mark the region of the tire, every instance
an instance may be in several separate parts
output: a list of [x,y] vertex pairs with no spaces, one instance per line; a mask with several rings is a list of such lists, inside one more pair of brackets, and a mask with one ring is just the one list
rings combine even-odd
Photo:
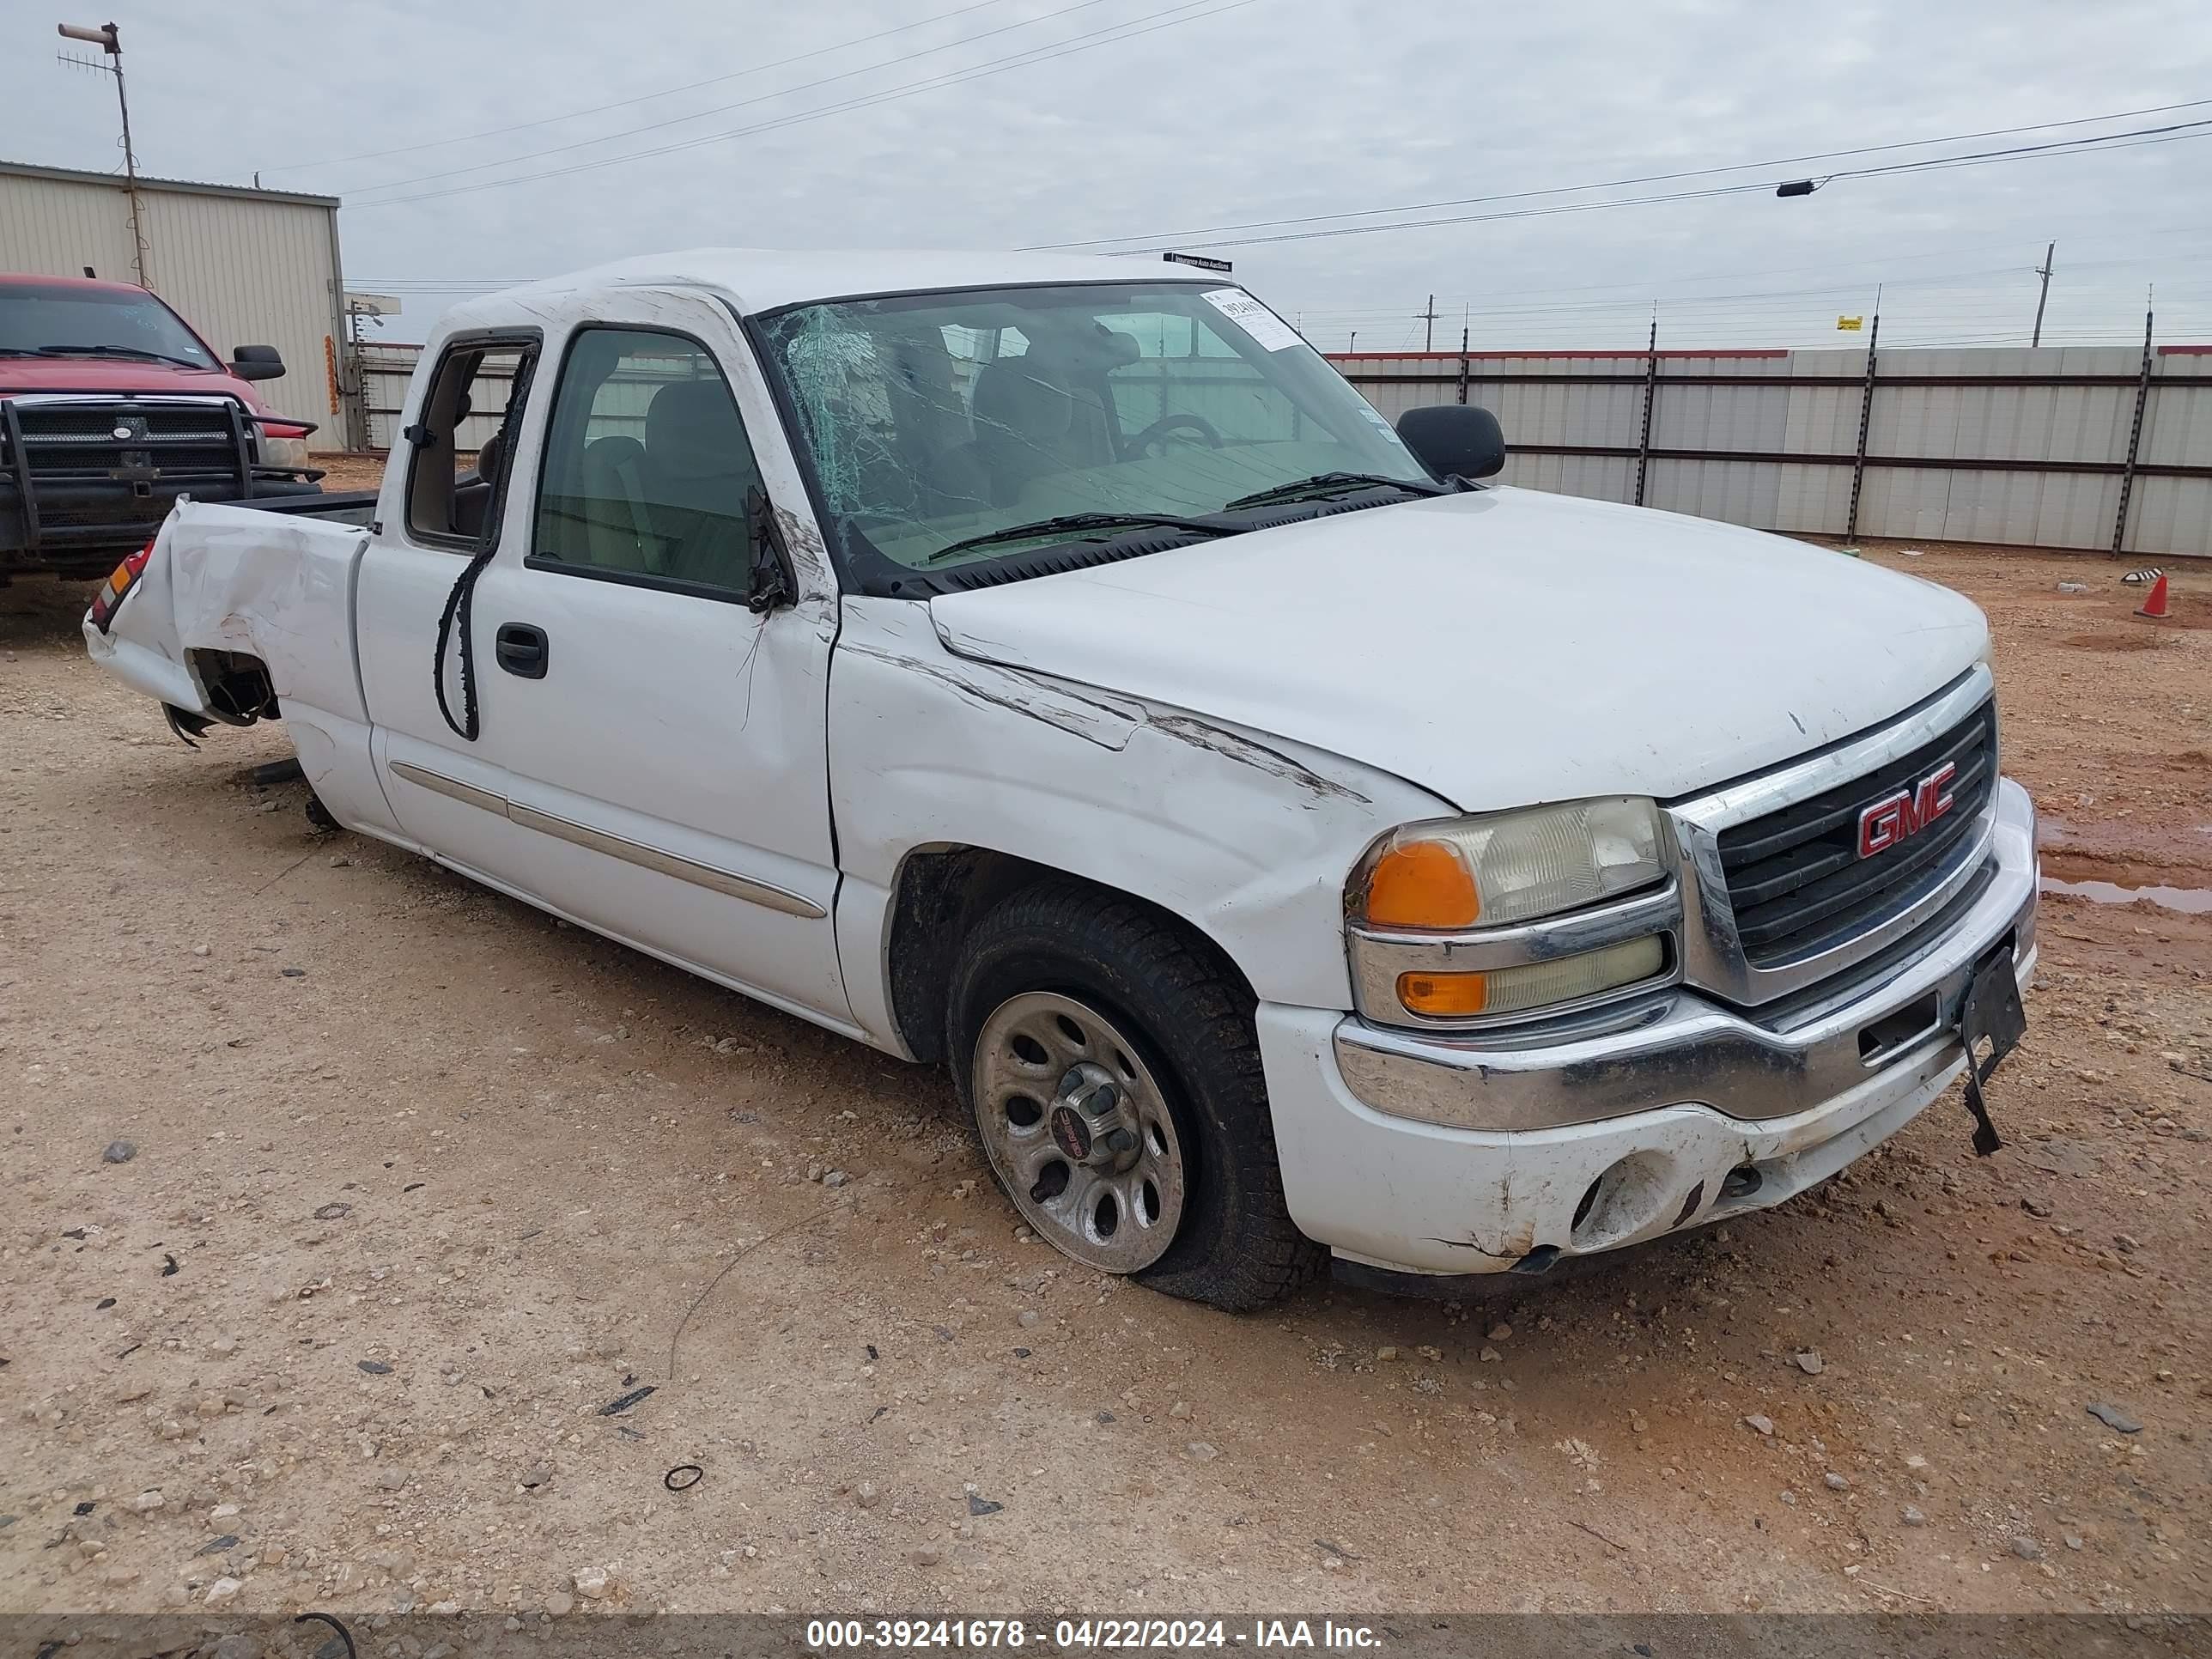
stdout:
[[[1285,1207],[1249,988],[1216,950],[1133,900],[1071,884],[1045,883],[1012,894],[981,918],[962,945],[947,1002],[947,1051],[957,1094],[1001,1188],[1038,1235],[1083,1264],[1133,1277],[1153,1289],[1229,1310],[1259,1309],[1317,1273],[1326,1254],[1297,1231]],[[1116,1126],[1136,1137],[1136,1152],[1115,1152]]]

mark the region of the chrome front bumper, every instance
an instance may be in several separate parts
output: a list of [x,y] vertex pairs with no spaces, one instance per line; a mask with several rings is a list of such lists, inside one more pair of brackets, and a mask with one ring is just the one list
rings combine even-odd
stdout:
[[1458,1129],[1513,1133],[1588,1124],[1692,1102],[1729,1118],[1756,1122],[1799,1113],[1866,1084],[1889,1069],[1920,1065],[1942,1043],[1956,1048],[1959,1007],[1977,966],[1994,947],[2008,943],[2023,984],[2033,965],[2037,867],[2033,804],[2020,785],[2003,779],[1996,790],[1988,860],[1975,885],[1890,956],[1749,1016],[1680,986],[1608,1017],[1585,1034],[1532,1046],[1383,1028],[1348,1018],[1334,1033],[1334,1062],[1349,1092],[1374,1112]]
[[1443,1275],[1539,1270],[1562,1257],[1608,1250],[1787,1201],[1893,1136],[1944,1093],[1967,1064],[1957,1016],[1970,979],[1993,951],[2006,951],[2023,987],[2033,973],[2036,871],[2032,805],[2016,784],[2002,781],[1992,802],[1988,849],[1971,885],[1923,930],[1830,980],[1745,1014],[1693,989],[1675,988],[1542,1045],[1381,1029],[1336,1011],[1261,1003],[1256,1019],[1287,1206],[1298,1227],[1343,1259],[1403,1273]]

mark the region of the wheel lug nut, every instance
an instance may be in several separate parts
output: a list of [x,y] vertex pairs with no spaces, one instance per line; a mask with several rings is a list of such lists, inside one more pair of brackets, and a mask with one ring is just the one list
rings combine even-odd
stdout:
[[1099,1117],[1112,1110],[1119,1097],[1113,1086],[1102,1085],[1079,1103],[1082,1110],[1090,1116]]
[[1103,1138],[1103,1146],[1116,1154],[1124,1153],[1135,1149],[1138,1144],[1137,1136],[1126,1127],[1115,1128]]

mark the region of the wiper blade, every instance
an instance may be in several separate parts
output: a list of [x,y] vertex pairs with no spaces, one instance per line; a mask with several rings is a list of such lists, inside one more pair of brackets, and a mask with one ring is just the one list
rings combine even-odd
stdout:
[[933,565],[963,551],[1007,542],[1060,537],[1073,540],[1093,532],[1115,533],[1130,530],[1155,527],[1169,528],[1211,538],[1235,533],[1239,526],[1168,514],[1090,512],[1064,515],[999,529],[955,542],[928,555],[921,562]]
[[110,344],[56,344],[34,348],[35,355],[49,356],[112,356],[159,362],[198,368],[207,367],[191,361],[143,349]]
[[1224,503],[1224,511],[1287,503],[1307,499],[1317,499],[1356,489],[1386,487],[1399,489],[1414,495],[1427,496],[1451,493],[1451,486],[1374,474],[1334,471],[1316,475],[1249,494]]

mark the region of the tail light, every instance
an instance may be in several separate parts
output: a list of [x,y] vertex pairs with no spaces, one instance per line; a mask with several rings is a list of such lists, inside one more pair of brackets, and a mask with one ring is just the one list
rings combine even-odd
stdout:
[[124,598],[139,580],[155,545],[150,539],[146,546],[125,557],[102,585],[90,608],[89,619],[102,635],[106,635]]

